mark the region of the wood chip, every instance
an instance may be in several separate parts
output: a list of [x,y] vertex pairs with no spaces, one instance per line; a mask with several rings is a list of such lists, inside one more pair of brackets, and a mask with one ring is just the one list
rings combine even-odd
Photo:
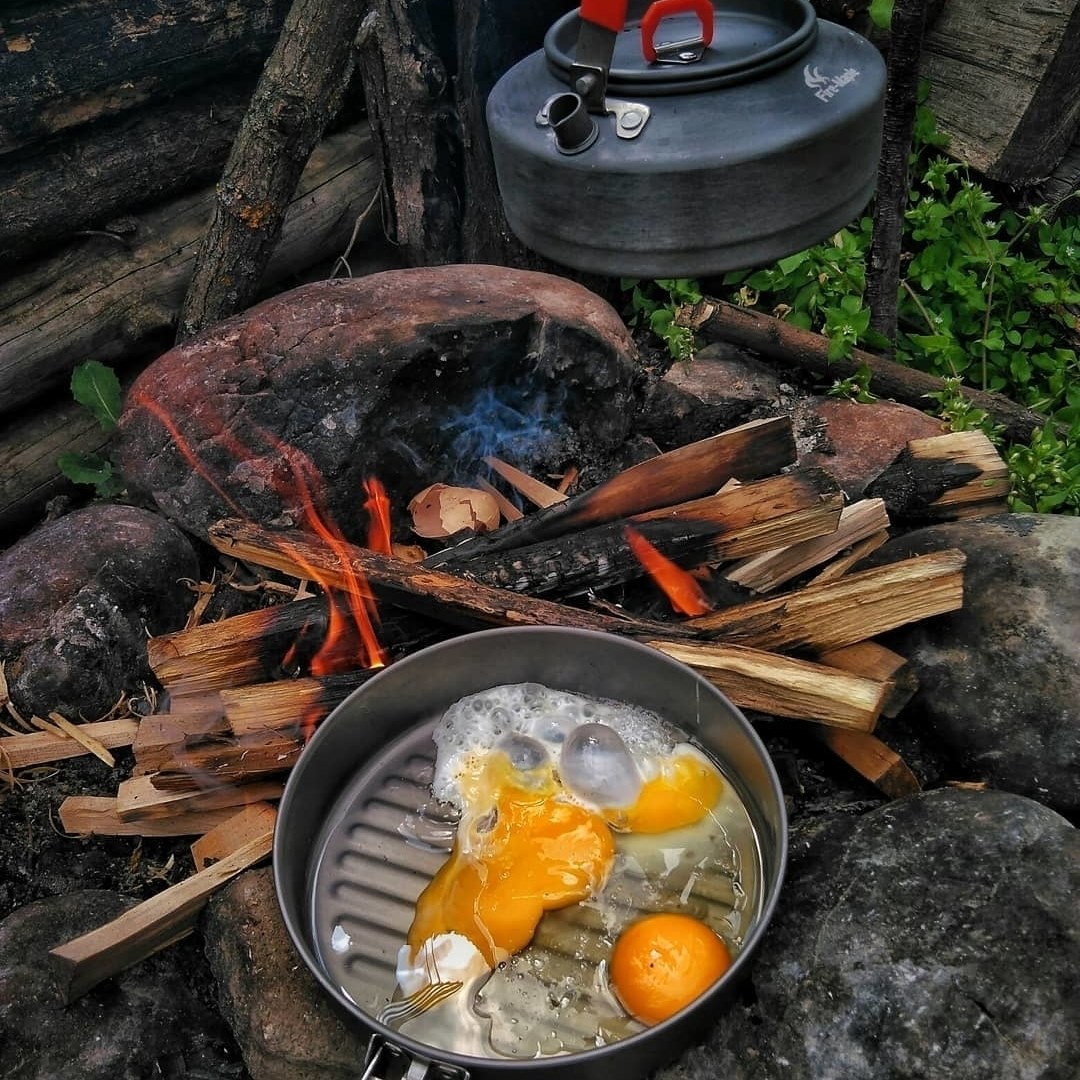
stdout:
[[567,500],[567,494],[540,481],[496,457],[488,455],[482,458],[487,465],[523,496],[540,508],[544,508]]

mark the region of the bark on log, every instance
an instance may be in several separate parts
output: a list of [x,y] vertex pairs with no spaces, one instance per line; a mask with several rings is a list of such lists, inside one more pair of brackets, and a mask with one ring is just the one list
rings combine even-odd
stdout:
[[352,73],[352,45],[361,17],[361,0],[294,0],[278,41],[264,69],[218,185],[213,217],[202,245],[181,314],[178,338],[183,341],[203,328],[245,308],[255,299],[268,261],[278,239],[286,211],[309,156],[338,109]]
[[0,19],[0,31],[5,47],[0,50],[0,155],[24,147],[30,143],[198,86],[226,71],[237,76],[248,71],[253,78],[275,42],[288,6],[288,0],[128,0],[122,5],[63,0],[57,3],[35,5]]
[[[9,413],[58,388],[77,364],[92,358],[112,365],[142,356],[165,344],[172,331],[200,241],[209,220],[212,193],[205,191],[176,200],[142,216],[131,248],[103,236],[73,245],[0,287],[0,411]],[[340,252],[349,241],[356,218],[370,202],[378,184],[369,131],[363,124],[325,140],[311,160],[292,204],[280,242],[263,280],[267,285],[287,279]],[[368,269],[386,269],[394,262],[381,245],[371,251]]]
[[435,265],[459,261],[461,255],[459,230],[460,196],[457,185],[459,127],[447,94],[450,76],[438,53],[424,0],[371,0],[369,12],[364,16],[358,40],[361,59],[361,75],[372,128],[379,148],[393,234],[407,265]]
[[941,129],[951,136],[949,152],[993,179],[1020,186],[1043,179],[1061,159],[1080,125],[1080,0],[1057,0],[1041,4],[987,4],[982,0],[950,0],[924,44],[922,69],[930,84],[929,104]]
[[[940,392],[945,385],[942,379],[859,349],[854,349],[847,360],[830,361],[827,356],[827,341],[822,336],[765,314],[709,298],[700,303],[683,308],[676,315],[677,322],[692,329],[707,341],[726,341],[753,350],[764,357],[782,362],[829,380],[854,375],[864,364],[871,372],[870,389],[874,394],[922,409],[929,405],[931,394]],[[1027,442],[1033,433],[1047,422],[1046,417],[997,393],[962,387],[961,391],[965,397],[1003,427],[1005,436],[1012,441]]]
[[125,232],[110,219],[134,213],[215,180],[227,156],[254,85],[254,78],[241,78],[193,90],[169,101],[128,112],[110,120],[78,129],[24,153],[0,157],[0,261],[43,256],[60,241],[90,227],[115,230],[122,240]]
[[867,256],[866,275],[866,302],[871,312],[871,327],[889,341],[892,352],[897,332],[897,309],[904,216],[909,194],[908,165],[915,116],[920,55],[929,0],[896,0],[892,12],[891,41],[887,65],[887,90],[884,113],[881,154],[878,167],[872,238]]

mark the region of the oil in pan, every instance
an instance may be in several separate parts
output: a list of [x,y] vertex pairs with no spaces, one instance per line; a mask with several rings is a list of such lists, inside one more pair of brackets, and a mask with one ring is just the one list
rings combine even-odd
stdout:
[[403,951],[420,896],[448,858],[458,830],[458,811],[432,797],[436,747],[431,736],[440,718],[435,717],[411,729],[366,765],[341,794],[316,858],[311,879],[312,940],[327,976],[355,1006],[426,1045],[463,1056],[528,1060],[603,1047],[645,1028],[628,1014],[611,989],[611,952],[622,931],[646,915],[663,912],[688,915],[717,934],[735,957],[761,914],[763,902],[761,851],[755,829],[734,784],[725,775],[719,799],[700,822],[647,835],[616,830],[614,858],[602,889],[582,901],[544,914],[527,946],[491,967],[482,963],[455,968],[455,956],[429,957],[430,979],[422,992],[406,998],[399,985]]

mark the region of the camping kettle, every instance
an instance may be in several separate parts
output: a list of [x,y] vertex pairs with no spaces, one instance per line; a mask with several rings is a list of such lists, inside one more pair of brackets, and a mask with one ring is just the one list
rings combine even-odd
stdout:
[[491,90],[486,113],[499,190],[511,230],[526,246],[562,265],[593,273],[651,278],[704,276],[765,264],[822,240],[859,215],[870,199],[877,173],[886,75],[884,62],[875,47],[860,35],[817,17],[808,0],[652,0],[588,0],[550,26],[542,48],[508,70]]

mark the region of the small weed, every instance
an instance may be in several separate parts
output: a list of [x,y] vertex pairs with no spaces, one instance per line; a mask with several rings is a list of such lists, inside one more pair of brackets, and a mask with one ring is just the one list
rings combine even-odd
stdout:
[[[74,399],[93,414],[104,431],[111,432],[116,428],[121,409],[121,387],[114,370],[97,361],[88,361],[73,370],[70,386]],[[63,474],[75,483],[93,486],[98,496],[106,498],[119,494],[124,488],[124,484],[116,472],[113,463],[101,454],[91,453],[65,452],[57,457],[57,464]]]
[[683,306],[699,303],[704,297],[699,284],[695,279],[672,278],[646,282],[637,279],[627,278],[620,281],[621,288],[630,293],[627,316],[627,324],[634,327],[648,327],[664,344],[670,356],[676,361],[687,362],[693,359],[696,345],[692,329],[675,324],[675,313]]

